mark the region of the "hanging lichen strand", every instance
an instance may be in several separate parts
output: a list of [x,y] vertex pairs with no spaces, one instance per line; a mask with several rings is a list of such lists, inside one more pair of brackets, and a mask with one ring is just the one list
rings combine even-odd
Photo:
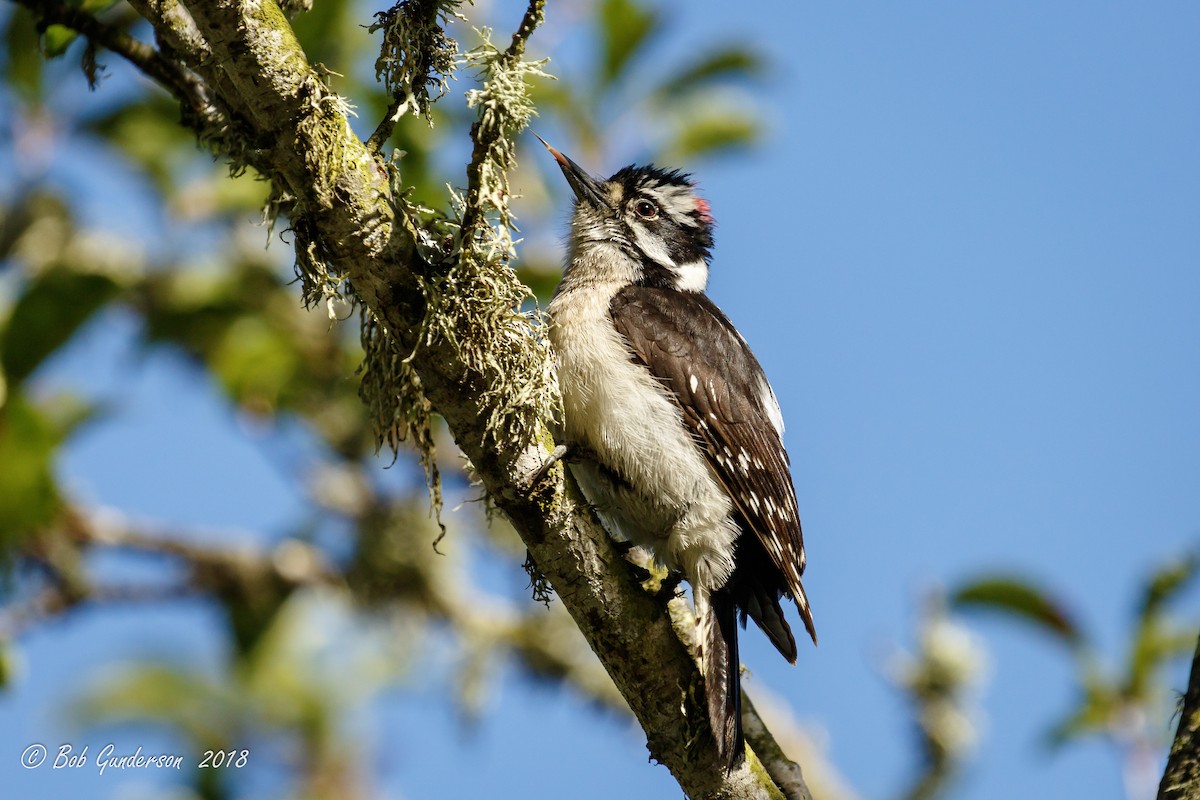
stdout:
[[[416,230],[417,247],[428,270],[417,277],[426,304],[415,344],[403,349],[378,319],[363,319],[364,358],[361,393],[376,421],[380,445],[394,449],[407,437],[418,453],[425,468],[435,509],[440,508],[440,490],[430,427],[432,411],[412,363],[423,348],[434,352],[451,349],[457,360],[484,379],[474,398],[483,424],[483,442],[527,442],[558,411],[559,399],[551,358],[541,332],[541,312],[522,308],[534,298],[509,265],[515,256],[515,219],[509,207],[508,171],[515,166],[515,138],[535,113],[529,94],[528,79],[543,76],[544,61],[523,61],[524,41],[540,21],[541,3],[532,3],[509,49],[502,51],[490,43],[490,30],[479,31],[483,42],[460,60],[476,75],[480,87],[467,91],[466,102],[480,114],[471,132],[474,145],[466,193],[449,188],[451,218],[409,204],[401,186],[396,187],[397,216],[405,215]],[[435,35],[427,25],[419,36],[411,20],[402,24],[392,19],[392,30],[405,30],[407,38],[384,43],[392,64],[431,64],[429,52],[401,56],[396,49],[436,47],[442,54],[458,48],[439,27]],[[415,4],[433,26],[452,14],[452,4],[441,4],[436,12],[429,4]],[[401,164],[392,163],[393,175]]]
[[491,31],[481,30],[482,44],[467,54],[466,61],[481,79],[481,87],[467,92],[467,104],[480,112],[472,131],[474,146],[466,195],[455,195],[456,206],[461,210],[460,258],[446,281],[444,296],[438,298],[441,334],[456,340],[465,362],[488,376],[488,385],[484,387],[481,408],[486,412],[486,434],[497,440],[524,442],[537,431],[538,423],[554,417],[560,404],[557,385],[548,349],[540,335],[541,311],[520,309],[533,295],[518,279],[508,264],[515,256],[515,219],[510,208],[509,171],[516,166],[515,143],[517,134],[527,127],[536,110],[529,96],[529,78],[550,78],[543,70],[546,60],[527,61],[522,58],[526,39],[541,20],[542,3],[531,4],[509,48],[501,52],[491,42]]

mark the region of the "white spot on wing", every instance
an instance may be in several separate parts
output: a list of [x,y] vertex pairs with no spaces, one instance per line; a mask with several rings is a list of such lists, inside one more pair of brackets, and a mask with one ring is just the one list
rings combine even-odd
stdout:
[[693,393],[697,391],[698,385],[698,378],[694,375],[690,375],[689,380],[689,384],[690,388]]
[[784,422],[781,411],[776,397],[770,385],[764,377],[760,377],[760,383],[759,388],[760,400],[767,412],[769,418],[782,440],[784,432]]

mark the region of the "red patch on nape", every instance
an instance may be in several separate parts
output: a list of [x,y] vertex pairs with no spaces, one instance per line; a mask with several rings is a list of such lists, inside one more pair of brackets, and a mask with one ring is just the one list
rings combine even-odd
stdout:
[[696,211],[704,222],[712,224],[713,220],[711,213],[709,202],[702,198],[697,198],[695,206]]

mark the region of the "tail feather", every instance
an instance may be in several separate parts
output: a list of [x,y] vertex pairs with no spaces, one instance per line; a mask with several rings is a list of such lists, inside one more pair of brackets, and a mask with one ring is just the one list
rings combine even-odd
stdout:
[[727,771],[731,771],[743,760],[745,748],[741,720],[740,683],[737,632],[737,608],[729,592],[723,589],[712,593],[696,592],[697,608],[701,630],[701,658],[709,721],[716,740],[719,755]]
[[808,601],[798,577],[793,581],[775,568],[761,543],[755,538],[743,537],[738,549],[738,565],[727,587],[743,614],[742,619],[751,618],[768,637],[779,652],[791,663],[797,663],[797,647],[795,639],[780,602],[786,596],[794,598],[805,628],[815,643],[816,634]]
[[757,591],[748,591],[739,598],[744,613],[743,622],[747,615],[765,633],[776,648],[790,663],[795,664],[797,659],[797,646],[791,630],[779,601],[779,593],[759,587]]
[[804,625],[814,644],[817,645],[817,637],[812,614],[806,594],[802,586],[797,582],[794,592],[795,603]]

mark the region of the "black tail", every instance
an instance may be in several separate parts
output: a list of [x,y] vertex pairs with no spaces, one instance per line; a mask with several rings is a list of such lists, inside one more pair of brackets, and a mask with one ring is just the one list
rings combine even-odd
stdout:
[[784,575],[776,568],[757,537],[743,536],[738,545],[737,565],[725,589],[734,599],[742,615],[741,619],[743,626],[747,618],[753,619],[758,626],[769,638],[778,651],[793,665],[797,659],[797,646],[792,631],[783,611],[780,600],[785,597],[793,597],[807,631],[815,643],[816,636],[808,603],[798,579],[791,587]]
[[743,625],[746,616],[753,620],[768,637],[777,650],[791,663],[795,665],[797,658],[797,645],[780,603],[781,591],[773,589],[769,589],[760,585],[756,587],[745,587],[737,602],[743,609]]
[[737,607],[728,589],[721,589],[709,595],[697,604],[700,615],[702,663],[709,721],[716,740],[719,756],[727,771],[732,771],[744,758],[744,741],[741,721],[740,686],[740,666],[737,637]]

